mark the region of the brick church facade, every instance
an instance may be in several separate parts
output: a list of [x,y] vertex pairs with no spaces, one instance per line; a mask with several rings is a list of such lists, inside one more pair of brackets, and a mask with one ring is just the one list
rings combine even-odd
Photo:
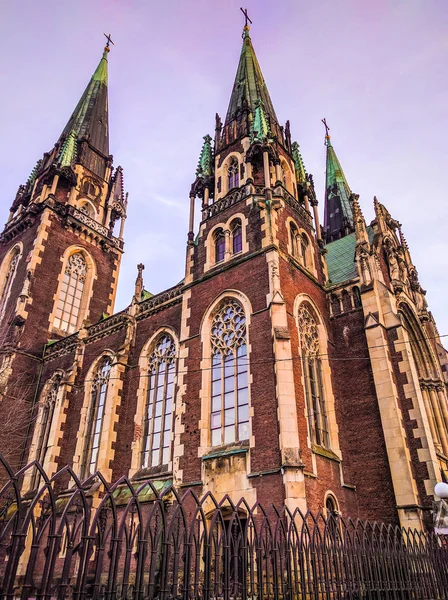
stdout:
[[[327,170],[323,227],[319,222],[318,203],[312,176],[307,173],[297,143],[293,143],[289,122],[280,126],[246,26],[238,69],[225,121],[216,116],[215,137],[205,136],[196,176],[191,188],[185,277],[178,285],[151,296],[143,286],[143,265],[139,265],[133,301],[124,311],[113,313],[122,252],[127,203],[121,166],[113,169],[108,140],[107,73],[108,47],[56,145],[37,164],[25,185],[20,186],[0,239],[0,334],[2,343],[0,381],[2,412],[8,416],[0,437],[1,450],[15,469],[35,459],[41,462],[49,476],[67,464],[83,479],[99,470],[109,482],[127,474],[135,482],[151,478],[159,487],[173,483],[175,487],[255,502],[295,505],[304,510],[337,510],[346,515],[421,528],[429,522],[434,485],[448,476],[447,352],[443,349],[400,224],[376,198],[373,223],[365,223],[358,196],[351,192],[327,131]],[[40,481],[32,468],[24,476],[23,486],[31,491]],[[199,230],[194,232],[195,210],[201,213]]]

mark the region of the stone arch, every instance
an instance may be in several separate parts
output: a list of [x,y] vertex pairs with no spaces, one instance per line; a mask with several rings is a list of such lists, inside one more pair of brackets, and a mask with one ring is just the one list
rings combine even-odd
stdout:
[[[325,406],[328,425],[329,443],[331,451],[333,452],[340,458],[339,438],[335,407],[335,401],[332,384],[332,376],[329,357],[328,335],[322,314],[313,299],[307,294],[302,293],[295,298],[294,305],[294,318],[295,318],[299,342],[299,356],[302,357],[301,340],[301,333],[299,321],[299,313],[300,307],[304,304],[309,308],[317,326],[321,361],[322,384],[325,397]],[[310,447],[312,447],[312,435],[308,416],[307,403],[305,401],[304,414],[308,429],[308,442]],[[305,378],[305,374],[302,361],[301,377],[302,385],[306,398],[307,383]]]
[[[131,463],[130,476],[132,476],[142,468],[141,459],[144,414],[147,401],[147,397],[150,383],[149,372],[148,357],[155,346],[164,335],[169,336],[173,341],[175,348],[175,366],[172,415],[174,421],[176,400],[178,388],[178,362],[180,345],[177,332],[171,326],[162,326],[155,331],[144,344],[140,353],[139,360],[139,385],[137,393],[137,403],[136,412],[134,416],[134,435],[131,447],[132,454],[131,459]],[[171,445],[173,444],[174,436],[174,428],[172,424],[171,431]],[[172,471],[172,456],[168,464],[168,469]]]
[[[74,245],[67,248],[61,258],[62,268],[58,276],[58,282],[57,291],[54,297],[54,303],[52,312],[49,317],[50,328],[55,331],[67,334],[73,333],[81,327],[83,320],[87,318],[89,314],[90,301],[92,296],[93,288],[93,282],[97,279],[96,265],[94,259],[84,246]],[[71,318],[66,320],[62,318],[69,315],[64,310],[68,296],[66,291],[67,287],[67,281],[65,276],[70,267],[69,264],[70,258],[76,254],[80,254],[85,262],[85,271],[80,298],[75,298],[74,305],[79,301],[79,306],[74,307],[77,309],[76,314],[70,312]]]
[[251,390],[252,378],[250,370],[250,358],[251,354],[250,337],[250,317],[252,313],[252,306],[247,296],[238,290],[233,290],[229,289],[224,291],[216,297],[204,313],[201,321],[200,328],[202,355],[200,366],[202,374],[202,378],[200,395],[201,407],[200,436],[200,451],[201,455],[207,452],[212,447],[211,442],[210,416],[211,412],[212,359],[211,338],[211,331],[213,319],[222,302],[228,299],[237,301],[243,309],[245,317],[245,330],[247,354],[248,394],[249,432],[251,432],[252,409],[251,396]]
[[18,242],[12,246],[3,259],[0,269],[0,320],[2,319],[5,313],[5,309],[11,294],[11,290],[17,273],[17,269],[23,253],[23,242]]

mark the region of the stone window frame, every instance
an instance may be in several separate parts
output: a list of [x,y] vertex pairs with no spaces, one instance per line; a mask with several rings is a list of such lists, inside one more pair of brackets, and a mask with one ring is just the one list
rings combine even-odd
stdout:
[[90,211],[86,213],[90,218],[97,220],[98,214],[98,212],[95,206],[92,201],[86,198],[83,198],[78,201],[78,205],[77,207],[79,211],[84,212],[83,208],[87,206],[90,210]]
[[282,173],[282,180],[281,182],[285,188],[291,195],[295,197],[295,187],[294,182],[295,180],[295,176],[288,162],[282,157],[280,157],[280,166]]
[[327,501],[329,500],[333,503],[335,508],[334,510],[337,514],[341,514],[340,509],[340,504],[338,499],[335,493],[331,490],[327,490],[324,495],[323,505],[324,511],[324,515],[327,519],[328,514]]
[[201,414],[199,423],[200,437],[200,442],[198,450],[198,456],[202,457],[215,448],[211,444],[211,430],[210,426],[211,404],[211,329],[213,318],[217,308],[225,298],[229,298],[238,301],[242,306],[244,310],[246,321],[246,340],[248,363],[249,436],[249,447],[253,447],[255,443],[253,428],[253,405],[251,395],[253,379],[251,367],[251,360],[252,350],[250,340],[250,329],[252,310],[251,304],[247,296],[238,290],[229,289],[222,292],[208,307],[203,316],[200,328],[202,355],[200,366],[201,372],[201,387],[200,392]]
[[[204,266],[204,273],[216,266],[224,264],[236,256],[241,256],[245,253],[249,252],[249,243],[247,237],[248,218],[242,213],[235,213],[224,223],[222,222],[215,225],[209,232],[205,241],[206,259]],[[215,260],[215,240],[216,232],[221,229],[226,237],[226,248],[224,260],[217,262]],[[242,241],[242,250],[234,255],[233,253],[233,247],[232,226],[236,220],[240,220]]]
[[[0,323],[5,314],[5,309],[11,294],[12,287],[17,274],[18,267],[23,254],[23,242],[18,242],[11,247],[5,255],[0,268]],[[17,261],[15,265],[14,271],[10,279],[7,282],[8,274],[9,274],[12,262],[17,255]],[[8,286],[7,292],[5,296],[6,286]]]
[[75,452],[73,459],[73,469],[79,476],[84,466],[82,463],[86,440],[86,430],[92,396],[92,391],[95,375],[103,360],[108,356],[111,361],[111,369],[109,375],[104,410],[97,463],[97,468],[107,480],[111,481],[112,471],[110,466],[115,454],[114,446],[117,436],[115,426],[118,421],[117,408],[120,403],[120,397],[118,392],[122,389],[122,384],[117,357],[114,351],[106,349],[93,361],[84,378],[84,396],[80,416]]
[[143,440],[143,423],[149,384],[149,379],[148,356],[151,352],[158,339],[164,335],[170,335],[174,342],[176,350],[176,367],[174,381],[174,387],[172,417],[171,443],[172,447],[170,460],[166,468],[168,472],[173,472],[174,432],[174,423],[176,415],[177,398],[179,391],[178,379],[180,342],[178,335],[174,329],[168,326],[164,326],[157,329],[144,344],[140,353],[139,360],[139,386],[137,392],[137,402],[136,411],[134,417],[134,431],[133,440],[131,444],[131,464],[129,475],[132,478],[136,473],[142,469],[141,464],[141,452]]
[[[329,359],[328,361],[329,349],[328,335],[321,312],[314,301],[308,294],[303,293],[296,296],[294,303],[294,317],[298,335],[299,345],[297,350],[300,357],[302,355],[300,337],[300,330],[298,318],[299,309],[302,303],[307,303],[311,306],[316,320],[319,338],[319,343],[321,354],[324,359],[321,363],[322,371],[322,384],[324,389],[325,399],[325,404],[330,447],[329,449],[338,459],[342,460],[339,442],[339,431],[336,414],[335,400],[332,383],[332,374]],[[305,400],[304,405],[304,413],[307,429],[307,444],[310,449],[313,449],[313,443],[310,428],[308,414],[308,404],[306,396],[306,383],[303,368],[301,368],[301,382]]]
[[60,259],[62,267],[58,275],[58,281],[57,290],[53,298],[53,308],[49,318],[49,331],[66,336],[72,334],[55,326],[54,323],[56,316],[56,310],[58,301],[61,296],[62,285],[65,272],[70,257],[77,253],[81,253],[86,262],[87,267],[87,271],[83,288],[81,302],[75,332],[80,329],[84,320],[89,316],[90,308],[90,303],[93,292],[93,284],[97,277],[97,273],[95,261],[85,247],[78,245],[72,245],[67,248]]
[[[57,394],[54,400],[54,404],[47,443],[47,451],[43,462],[41,465],[48,477],[53,476],[58,469],[57,458],[60,453],[59,441],[63,438],[63,425],[66,420],[65,408],[67,404],[66,397],[66,376],[64,370],[58,369],[47,379],[44,385],[39,396],[36,419],[29,451],[28,458],[29,463],[38,459],[37,454],[39,450],[38,444],[42,429],[45,406],[48,394],[55,381],[56,377],[60,379]],[[35,482],[38,477],[33,469],[24,477],[24,489],[29,490],[35,486]]]
[[[297,222],[292,217],[288,217],[286,220],[288,245],[287,245],[288,253],[307,271],[317,278],[317,273],[315,259],[315,255],[312,240],[310,235],[304,228],[299,226]],[[292,236],[292,227],[295,227],[297,231],[296,238],[301,237],[307,239],[307,244],[306,265],[303,260],[301,249],[296,248]]]

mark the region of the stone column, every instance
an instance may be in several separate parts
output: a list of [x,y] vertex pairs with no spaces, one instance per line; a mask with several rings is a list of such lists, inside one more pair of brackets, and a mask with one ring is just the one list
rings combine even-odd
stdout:
[[247,161],[246,164],[246,180],[248,179],[252,179],[253,174],[252,171],[252,163],[249,161]]
[[225,238],[225,256],[224,260],[228,260],[230,257],[232,252],[231,245],[231,233],[229,229],[227,229],[223,231]]
[[308,211],[310,211],[309,199],[307,194],[305,194],[304,197],[305,209]]
[[263,153],[264,176],[265,180],[265,185],[266,189],[271,187],[270,178],[270,174],[269,155],[266,149]]
[[429,395],[427,387],[422,383],[421,388],[422,394],[430,428],[431,433],[434,443],[436,450],[440,452],[441,448],[440,440],[434,419],[434,414]]
[[445,387],[443,383],[442,383],[437,386],[437,392],[439,399],[442,414],[445,426],[445,431],[447,431],[448,433],[448,412],[447,399],[446,395],[444,391]]
[[316,232],[316,236],[318,241],[322,240],[318,211],[318,204],[317,200],[312,200],[311,203],[313,208],[314,220]]
[[195,200],[195,196],[194,194],[190,194],[190,207],[189,222],[188,243],[192,243],[194,239],[194,216]]
[[439,434],[439,438],[441,442],[442,449],[445,455],[448,455],[448,443],[447,434],[442,414],[440,408],[438,395],[434,385],[429,388],[431,403],[434,409],[435,419],[437,427]]
[[281,168],[280,161],[278,158],[275,162],[276,181],[275,183],[279,182],[283,183],[282,178],[282,172]]

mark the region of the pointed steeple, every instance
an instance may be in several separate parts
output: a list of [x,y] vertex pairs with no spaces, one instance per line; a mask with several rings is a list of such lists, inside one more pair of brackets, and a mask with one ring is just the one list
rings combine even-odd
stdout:
[[324,228],[327,238],[327,242],[344,236],[354,231],[354,221],[352,208],[352,204],[350,200],[351,191],[328,134],[329,129],[326,124],[325,120],[323,120],[326,130],[325,142],[326,146],[326,174],[325,197]]
[[204,143],[201,152],[198,165],[196,172],[197,177],[209,177],[212,173],[213,168],[212,157],[212,149],[211,144],[212,138],[207,134],[204,138]]
[[292,145],[292,154],[294,162],[295,167],[295,171],[297,182],[304,184],[307,182],[307,175],[306,171],[300,151],[299,145],[296,141]]
[[225,121],[225,125],[229,124],[241,111],[246,110],[254,114],[257,100],[261,100],[266,116],[273,122],[278,123],[271,99],[256,56],[249,33],[249,26],[246,24],[243,31],[243,43],[235,80],[233,87]]
[[102,57],[75,109],[64,129],[59,140],[64,141],[68,139],[71,134],[77,140],[86,136],[91,146],[105,156],[109,155],[108,109],[108,64],[107,57],[109,50],[109,44],[104,49]]
[[258,98],[255,102],[255,110],[254,117],[252,122],[251,131],[251,141],[252,143],[256,141],[263,142],[267,140],[270,137],[271,133],[269,125],[264,108],[262,101]]

